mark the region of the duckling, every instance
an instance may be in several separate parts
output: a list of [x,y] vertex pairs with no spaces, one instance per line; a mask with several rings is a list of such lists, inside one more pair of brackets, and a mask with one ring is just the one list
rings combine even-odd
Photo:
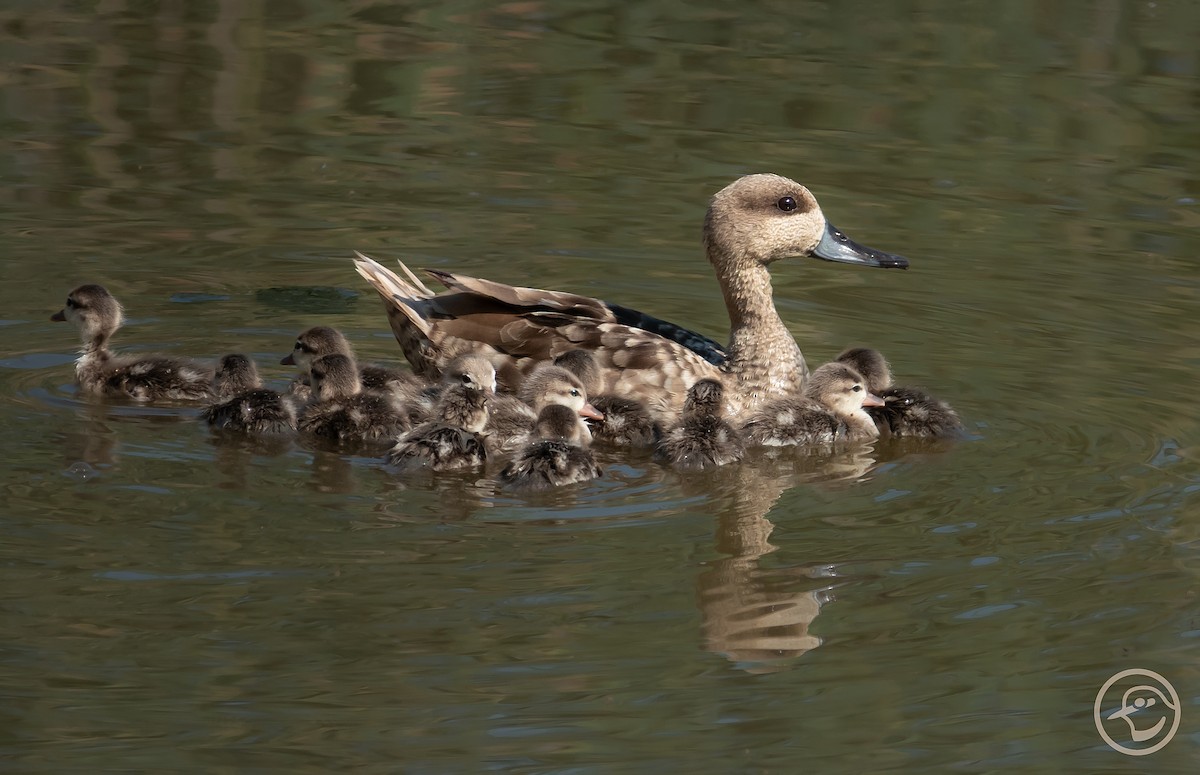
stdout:
[[65,307],[50,318],[57,322],[69,321],[81,331],[83,345],[82,356],[76,361],[76,380],[82,391],[90,395],[127,398],[137,401],[172,400],[202,400],[211,397],[212,368],[190,359],[158,355],[115,355],[108,348],[109,340],[123,322],[123,307],[102,285],[86,284],[76,288],[68,295]]
[[260,435],[287,435],[295,432],[297,425],[297,409],[290,399],[273,390],[263,388],[256,366],[246,355],[230,354],[222,357],[213,381],[213,390],[219,400],[206,408],[200,416],[215,430],[228,430]]
[[955,410],[947,403],[918,388],[893,386],[890,368],[881,353],[869,348],[851,348],[840,354],[836,360],[856,368],[866,380],[871,393],[878,395],[884,402],[883,407],[872,407],[867,410],[883,436],[914,438],[943,438],[958,435],[963,432],[962,422]]
[[588,402],[585,388],[579,378],[567,370],[549,363],[538,365],[524,380],[517,396],[497,395],[493,400],[487,432],[493,451],[502,454],[513,454],[535,438],[534,434],[538,415],[545,406],[552,404],[564,405],[584,418],[603,419],[602,415]]
[[566,369],[576,375],[584,385],[591,404],[605,419],[588,423],[594,442],[629,447],[653,447],[662,435],[661,425],[653,419],[645,404],[636,400],[613,394],[602,394],[603,378],[602,372],[593,354],[588,350],[576,348],[558,356],[554,361],[555,365]]
[[742,429],[748,444],[762,446],[828,445],[840,440],[863,441],[878,437],[879,433],[872,418],[865,412],[865,407],[883,405],[882,400],[866,389],[864,377],[846,363],[832,362],[822,366],[812,373],[802,396],[769,402],[751,416]]
[[410,398],[413,391],[423,389],[426,385],[411,372],[372,365],[357,365],[354,352],[348,340],[339,330],[326,326],[316,326],[303,331],[298,335],[292,352],[280,360],[281,365],[296,365],[301,373],[291,390],[296,397],[306,400],[310,397],[310,389],[307,381],[312,362],[321,357],[331,354],[341,354],[355,360],[362,389],[372,391],[396,390],[401,394],[396,397],[401,399]]
[[387,455],[387,462],[404,470],[426,469],[433,471],[458,470],[482,466],[486,463],[487,452],[481,433],[488,424],[490,403],[496,387],[496,372],[490,362],[482,356],[468,355],[452,361],[445,369],[442,380],[443,388],[437,402],[437,419],[419,425],[403,435]]
[[683,470],[699,470],[717,467],[742,460],[744,447],[740,434],[723,418],[724,387],[720,381],[713,379],[701,379],[688,389],[680,422],[665,433],[655,448],[655,458],[661,462]]
[[363,391],[356,365],[350,357],[343,354],[331,354],[312,360],[310,370],[315,398],[303,409],[298,424],[299,431],[309,435],[341,442],[377,442],[396,437],[408,429],[409,424],[403,409],[394,397],[388,393]]
[[551,403],[543,407],[539,413],[536,426],[537,440],[527,445],[501,472],[499,476],[502,486],[524,490],[546,490],[565,485],[592,480],[601,476],[603,472],[586,446],[590,435],[585,423],[578,413],[565,405]]

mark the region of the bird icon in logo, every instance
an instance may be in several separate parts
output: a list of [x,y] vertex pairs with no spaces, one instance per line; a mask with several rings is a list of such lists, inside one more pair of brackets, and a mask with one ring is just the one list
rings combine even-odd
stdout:
[[[1160,717],[1158,721],[1150,728],[1143,730],[1138,729],[1131,717],[1139,711],[1150,708],[1160,701],[1168,708],[1177,713],[1179,709],[1161,690],[1156,687],[1144,684],[1129,688],[1123,694],[1121,707],[1107,716],[1106,720],[1122,719],[1129,725],[1131,741],[1139,743],[1150,740],[1160,733],[1167,720],[1166,716]],[[1143,694],[1150,693],[1156,696],[1136,696],[1131,703],[1130,698],[1139,693]]]

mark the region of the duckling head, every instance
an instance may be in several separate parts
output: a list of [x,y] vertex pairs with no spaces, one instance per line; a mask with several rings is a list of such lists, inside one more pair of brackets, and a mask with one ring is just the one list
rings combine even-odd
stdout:
[[696,382],[689,388],[683,408],[683,415],[688,416],[720,416],[723,410],[724,385],[716,379],[704,379]]
[[519,394],[520,399],[531,406],[537,413],[550,404],[557,404],[568,407],[582,417],[599,420],[603,420],[604,416],[587,401],[587,392],[581,380],[574,374],[561,367],[547,363],[539,366],[526,378]]
[[866,388],[872,393],[878,395],[892,385],[892,376],[888,362],[879,351],[869,348],[848,348],[836,357],[836,361],[848,365],[856,371],[864,378]]
[[866,380],[854,369],[844,363],[832,362],[822,366],[812,373],[805,388],[805,395],[819,403],[832,413],[842,417],[865,416],[864,406],[884,406],[883,400],[869,391],[866,386]]
[[588,396],[593,397],[599,394],[602,388],[602,373],[594,356],[590,351],[576,348],[568,351],[557,357],[553,363],[575,375],[583,385]]
[[576,446],[582,446],[591,440],[591,435],[579,414],[567,406],[552,403],[543,407],[538,415],[536,427],[537,436],[543,440],[563,441]]
[[106,346],[108,340],[123,322],[123,310],[120,304],[103,286],[95,284],[84,284],[69,292],[64,308],[50,317],[52,321],[72,323],[80,332],[86,351],[91,352],[101,350]]
[[457,357],[448,364],[443,371],[442,381],[447,387],[460,386],[470,390],[482,391],[488,393],[495,393],[497,384],[496,369],[487,357],[480,355],[469,354]]
[[329,354],[313,360],[310,367],[313,393],[322,401],[347,398],[361,392],[361,385],[356,363],[345,354]]
[[283,365],[296,365],[302,373],[309,371],[314,360],[332,354],[343,354],[354,360],[354,353],[348,341],[342,333],[335,328],[324,326],[318,326],[307,329],[298,335],[292,352],[279,361]]
[[807,188],[788,178],[772,174],[752,174],[738,179],[717,193],[711,201],[704,225],[704,243],[710,259],[720,274],[725,265],[768,264],[784,258],[804,256],[833,261],[885,268],[907,268],[909,262],[904,257],[872,249],[854,242],[828,222],[815,198]]
[[230,354],[223,356],[215,373],[213,385],[215,393],[222,397],[231,397],[240,393],[260,388],[262,384],[256,365],[250,358],[243,354]]

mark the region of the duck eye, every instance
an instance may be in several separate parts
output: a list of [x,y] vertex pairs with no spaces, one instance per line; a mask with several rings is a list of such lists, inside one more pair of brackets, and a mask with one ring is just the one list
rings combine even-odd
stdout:
[[471,384],[472,382],[471,376],[468,374],[464,374],[460,377],[462,384],[467,385]]
[[75,301],[72,298],[68,297],[66,301],[66,307],[71,308],[75,308],[77,305]]
[[569,394],[573,397],[579,397],[581,392],[577,389],[571,389]]
[[850,389],[854,392],[860,392],[862,389],[861,385],[856,384]]
[[797,204],[795,199],[789,195],[781,198],[777,201],[776,205],[781,211],[790,212],[797,209]]

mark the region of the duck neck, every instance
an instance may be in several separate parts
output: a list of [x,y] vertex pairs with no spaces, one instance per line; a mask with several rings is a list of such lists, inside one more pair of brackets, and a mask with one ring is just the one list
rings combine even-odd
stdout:
[[749,261],[742,263],[715,263],[731,323],[731,331],[725,371],[752,383],[751,388],[757,393],[782,394],[799,392],[806,372],[803,356],[793,337],[779,316],[773,302],[771,283],[767,266],[757,261]]
[[99,330],[89,335],[85,335],[82,351],[83,357],[92,360],[101,360],[105,359],[109,356],[108,345],[110,339],[113,332],[110,330]]

